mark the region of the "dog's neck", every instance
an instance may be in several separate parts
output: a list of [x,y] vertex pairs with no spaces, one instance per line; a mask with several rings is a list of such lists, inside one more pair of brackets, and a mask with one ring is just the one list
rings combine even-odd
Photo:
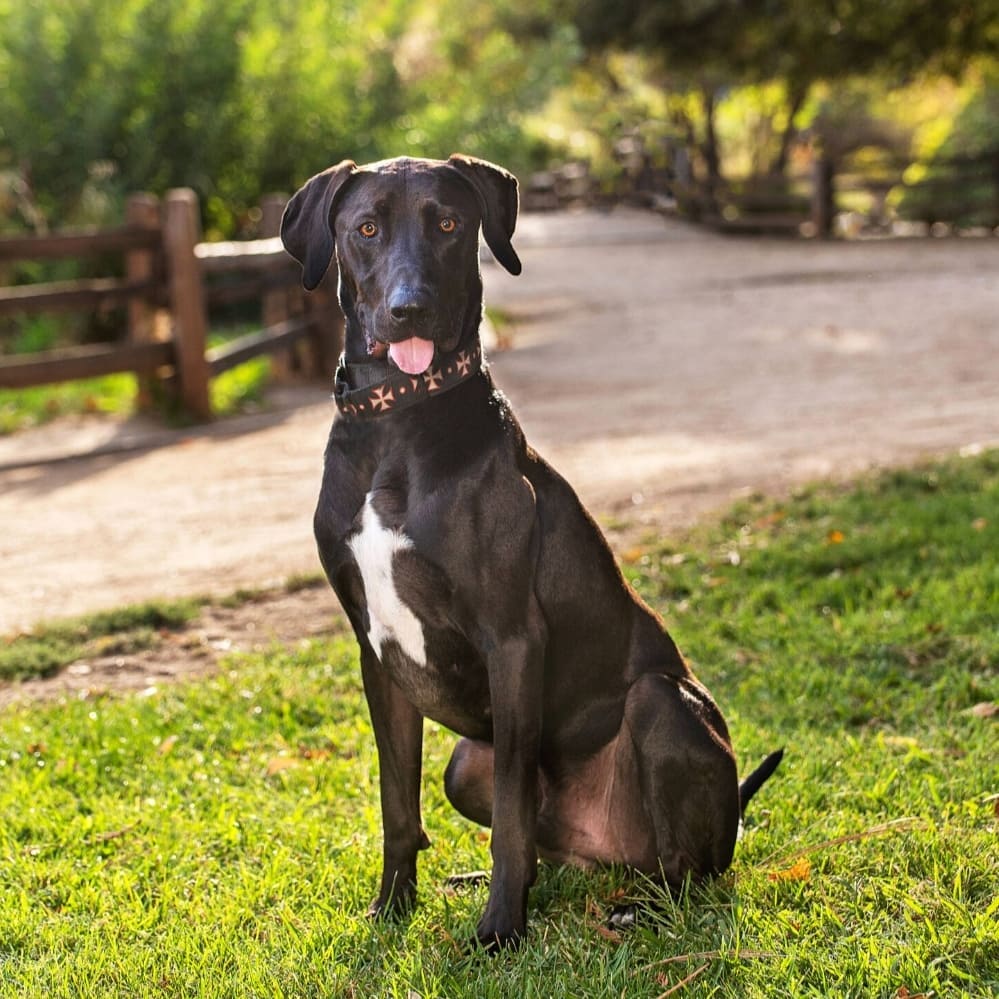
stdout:
[[407,374],[385,360],[348,361],[346,355],[342,355],[335,375],[333,398],[342,417],[350,419],[367,419],[381,417],[413,406],[446,392],[476,375],[482,369],[483,359],[479,339],[476,335],[468,344],[448,353],[437,354],[429,368],[420,375]]

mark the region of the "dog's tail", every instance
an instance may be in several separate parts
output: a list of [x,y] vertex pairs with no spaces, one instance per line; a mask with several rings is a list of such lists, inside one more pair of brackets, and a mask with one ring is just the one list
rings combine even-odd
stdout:
[[747,805],[760,788],[773,774],[782,760],[785,750],[781,748],[767,756],[760,765],[741,782],[739,787],[740,801],[740,814],[744,815]]

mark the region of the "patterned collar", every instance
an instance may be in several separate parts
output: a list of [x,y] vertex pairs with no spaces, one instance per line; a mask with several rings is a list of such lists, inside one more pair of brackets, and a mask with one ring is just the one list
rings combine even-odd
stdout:
[[341,355],[335,375],[333,397],[340,413],[345,417],[359,419],[377,417],[406,408],[432,396],[440,395],[476,374],[482,367],[481,345],[476,344],[473,349],[457,351],[438,357],[422,375],[411,375],[394,368],[390,369],[386,377],[371,384],[358,387],[351,387],[351,374],[367,366],[363,364],[348,367],[345,356]]

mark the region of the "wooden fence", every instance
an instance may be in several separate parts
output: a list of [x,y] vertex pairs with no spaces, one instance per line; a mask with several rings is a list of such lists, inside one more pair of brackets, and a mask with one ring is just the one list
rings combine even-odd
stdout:
[[885,153],[878,164],[855,165],[847,155],[839,160],[818,156],[806,172],[721,179],[709,184],[702,176],[694,176],[687,157],[675,155],[671,167],[655,166],[639,144],[622,167],[610,190],[602,190],[583,163],[570,163],[559,169],[533,175],[524,187],[524,205],[537,210],[553,210],[574,205],[629,201],[678,215],[724,232],[768,233],[825,237],[898,232],[999,231],[999,150],[961,158],[947,158],[918,166]]
[[[210,378],[258,355],[271,354],[279,371],[288,369],[293,354],[303,372],[326,375],[333,370],[342,341],[342,318],[335,297],[335,274],[330,274],[315,293],[302,295],[298,265],[285,253],[277,235],[284,198],[272,195],[261,204],[261,239],[226,243],[202,243],[199,205],[193,190],[171,190],[162,201],[149,194],[135,194],[127,200],[124,225],[111,229],[0,238],[0,265],[19,260],[46,260],[122,254],[124,277],[86,279],[0,288],[0,316],[72,310],[92,312],[124,306],[124,323],[119,342],[0,357],[0,388],[22,388],[121,372],[134,372],[145,390],[157,383],[177,398],[185,412],[199,419],[211,418]],[[253,300],[261,303],[262,328],[217,348],[206,347],[211,307]]]

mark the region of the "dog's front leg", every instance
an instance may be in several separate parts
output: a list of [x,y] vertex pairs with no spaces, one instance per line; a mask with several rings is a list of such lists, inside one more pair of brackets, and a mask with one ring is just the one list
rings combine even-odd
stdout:
[[528,634],[499,642],[489,657],[490,687],[493,716],[494,771],[491,848],[493,867],[487,906],[477,926],[476,937],[488,949],[517,944],[525,932],[528,890],[537,874],[536,832],[538,800],[538,769],[541,728],[543,672],[543,644],[540,636],[541,628],[528,626]]
[[374,917],[407,912],[412,907],[416,899],[417,853],[431,845],[421,822],[420,805],[423,723],[422,717],[385,672],[370,648],[362,646],[361,656],[362,674],[379,756],[381,805],[383,825],[383,871],[379,893],[367,912]]

